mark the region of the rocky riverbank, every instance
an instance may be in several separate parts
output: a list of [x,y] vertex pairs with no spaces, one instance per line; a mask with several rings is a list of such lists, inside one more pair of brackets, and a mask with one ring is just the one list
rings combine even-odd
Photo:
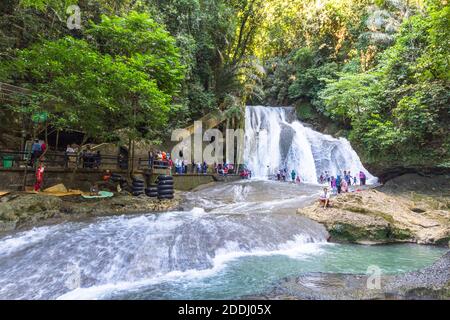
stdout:
[[87,200],[77,196],[58,197],[50,195],[17,193],[13,193],[0,198],[0,232],[6,232],[30,227],[38,225],[57,223],[70,220],[84,219],[92,217],[136,213],[161,212],[177,209],[180,203],[180,198],[177,194],[173,200],[158,200],[144,196],[136,197],[124,194],[119,194],[107,199],[97,199]]
[[412,242],[422,244],[433,244],[449,246],[450,237],[450,198],[447,193],[450,189],[446,184],[450,180],[441,178],[419,177],[413,174],[392,180],[381,188],[358,191],[344,194],[332,198],[332,207],[325,209],[317,204],[304,208],[298,209],[298,213],[324,225],[330,233],[331,241],[358,243],[379,243]]
[[266,293],[258,296],[244,297],[251,299],[295,299],[304,300],[375,299],[450,299],[450,252],[449,252],[431,266],[418,271],[397,275],[381,275],[379,283],[368,275],[335,274],[329,273],[310,273],[294,277],[289,277],[282,280]]

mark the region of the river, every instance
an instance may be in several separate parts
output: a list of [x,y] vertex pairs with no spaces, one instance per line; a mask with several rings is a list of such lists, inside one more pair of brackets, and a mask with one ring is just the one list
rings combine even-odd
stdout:
[[[41,227],[0,237],[0,299],[231,299],[264,293],[283,277],[312,272],[349,273],[365,273],[370,266],[377,266],[385,273],[396,273],[414,270],[430,265],[447,251],[441,248],[415,245],[364,246],[327,243],[328,234],[323,226],[296,214],[296,209],[311,203],[317,198],[321,188],[317,183],[317,177],[326,171],[334,177],[346,170],[355,175],[362,171],[371,183],[377,180],[363,166],[358,156],[345,138],[338,139],[317,132],[297,121],[293,108],[272,108],[258,106],[246,108],[246,120],[244,161],[252,171],[254,179],[218,184],[184,194],[183,210],[157,214],[149,214],[114,216]],[[293,169],[301,178],[302,184],[272,181],[266,178],[284,168],[289,174]]]
[[106,217],[79,222],[69,222],[56,225],[39,227],[0,238],[0,299],[228,299],[260,294],[271,288],[275,282],[287,276],[310,272],[331,272],[364,273],[370,265],[378,265],[384,273],[395,273],[418,269],[431,264],[444,253],[445,249],[434,247],[413,245],[365,246],[327,243],[327,231],[320,225],[295,214],[296,208],[308,204],[316,198],[321,187],[310,184],[296,184],[259,180],[243,181],[219,184],[185,194],[184,210],[158,214],[130,215]]

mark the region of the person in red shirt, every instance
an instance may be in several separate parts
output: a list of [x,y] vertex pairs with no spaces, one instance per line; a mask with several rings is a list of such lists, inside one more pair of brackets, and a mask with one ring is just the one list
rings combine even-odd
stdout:
[[46,143],[45,142],[44,140],[41,144],[41,153],[42,155],[45,151],[47,147]]
[[36,171],[36,182],[34,186],[34,190],[37,192],[39,192],[41,190],[43,182],[44,174],[44,166],[42,162],[40,162],[38,167]]

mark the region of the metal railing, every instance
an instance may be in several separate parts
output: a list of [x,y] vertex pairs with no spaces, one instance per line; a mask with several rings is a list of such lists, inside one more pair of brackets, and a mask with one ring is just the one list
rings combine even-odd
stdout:
[[46,167],[55,168],[74,168],[97,169],[128,169],[128,158],[115,155],[106,155],[95,153],[83,153],[79,154],[75,153],[57,152],[48,151],[43,153],[41,152],[28,152],[0,150],[0,168],[22,168],[26,166],[33,167],[38,161],[43,163]]
[[[35,167],[38,162],[42,162],[47,168],[72,169],[79,168],[97,170],[127,170],[129,166],[128,158],[121,155],[117,155],[93,153],[72,153],[48,151],[44,153],[35,153],[23,151],[18,151],[0,150],[0,168],[9,169],[31,167]],[[175,163],[170,166],[170,162],[166,160],[151,160],[147,158],[139,158],[135,161],[136,169],[141,171],[148,170],[152,172],[164,172],[164,174],[192,174],[196,175],[211,174],[221,174],[220,170],[215,170],[214,166],[209,165],[206,172],[201,167],[199,171],[196,165],[189,164],[182,170],[176,168]],[[236,170],[229,170],[227,174],[236,174]]]

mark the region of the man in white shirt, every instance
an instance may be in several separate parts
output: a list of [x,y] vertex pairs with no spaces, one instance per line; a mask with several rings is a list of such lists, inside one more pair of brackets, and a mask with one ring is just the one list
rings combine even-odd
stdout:
[[330,195],[328,191],[328,188],[325,187],[323,190],[323,191],[320,196],[320,202],[321,206],[322,204],[324,205],[324,209],[326,209],[329,204],[330,200]]

